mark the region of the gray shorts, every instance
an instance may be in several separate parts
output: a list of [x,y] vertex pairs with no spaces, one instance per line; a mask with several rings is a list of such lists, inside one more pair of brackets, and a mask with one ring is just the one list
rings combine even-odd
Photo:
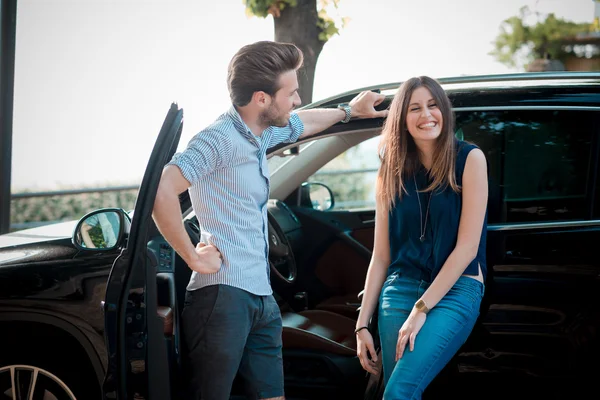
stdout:
[[258,296],[237,288],[225,285],[214,285],[187,292],[181,320],[184,345],[184,365],[189,379],[186,399],[219,400],[229,399],[232,385],[238,371],[246,383],[247,393],[251,398],[267,398],[283,396],[282,329],[280,310],[273,296]]

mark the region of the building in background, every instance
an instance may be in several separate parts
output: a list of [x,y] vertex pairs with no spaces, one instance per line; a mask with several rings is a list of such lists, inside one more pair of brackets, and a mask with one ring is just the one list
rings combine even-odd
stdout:
[[568,54],[563,61],[556,59],[544,58],[536,59],[527,66],[527,72],[562,71],[600,71],[600,0],[590,0],[594,2],[594,17],[592,25],[592,29],[588,32],[583,32],[561,40],[565,50]]

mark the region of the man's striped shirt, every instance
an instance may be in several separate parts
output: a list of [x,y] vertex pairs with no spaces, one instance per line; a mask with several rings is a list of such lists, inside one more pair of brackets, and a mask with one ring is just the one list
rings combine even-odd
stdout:
[[184,151],[175,155],[169,164],[176,165],[191,185],[188,189],[201,232],[201,242],[214,245],[222,253],[223,261],[219,272],[211,274],[192,273],[187,289],[192,290],[215,284],[225,284],[245,290],[257,295],[268,295],[272,293],[270,282],[268,255],[269,250],[268,235],[267,203],[270,189],[269,183],[270,177],[266,156],[267,149],[283,142],[295,142],[305,129],[298,115],[293,112],[287,127],[268,127],[260,136],[255,136],[241,118],[234,105],[212,124],[192,138]]

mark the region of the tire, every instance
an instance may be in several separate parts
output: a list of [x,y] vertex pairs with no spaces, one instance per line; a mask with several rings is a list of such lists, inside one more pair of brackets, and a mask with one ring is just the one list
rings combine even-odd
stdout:
[[75,358],[69,357],[68,349],[53,349],[51,343],[42,351],[11,351],[5,348],[0,350],[0,397],[6,394],[8,399],[12,399],[10,390],[14,388],[17,393],[15,400],[28,399],[27,392],[31,387],[31,383],[36,382],[35,398],[54,398],[41,396],[38,392],[43,391],[54,396],[58,400],[100,400],[99,386],[94,377],[82,370],[80,361]]

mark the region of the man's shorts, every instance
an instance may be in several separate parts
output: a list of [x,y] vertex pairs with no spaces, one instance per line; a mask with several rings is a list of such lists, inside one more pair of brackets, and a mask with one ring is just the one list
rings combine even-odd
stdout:
[[186,399],[218,400],[229,399],[232,385],[238,371],[245,381],[248,394],[251,398],[267,398],[283,396],[282,325],[279,307],[272,295],[266,296],[257,296],[241,289],[226,285],[214,285],[187,292],[181,320],[183,333],[185,366],[189,381],[189,390]]

